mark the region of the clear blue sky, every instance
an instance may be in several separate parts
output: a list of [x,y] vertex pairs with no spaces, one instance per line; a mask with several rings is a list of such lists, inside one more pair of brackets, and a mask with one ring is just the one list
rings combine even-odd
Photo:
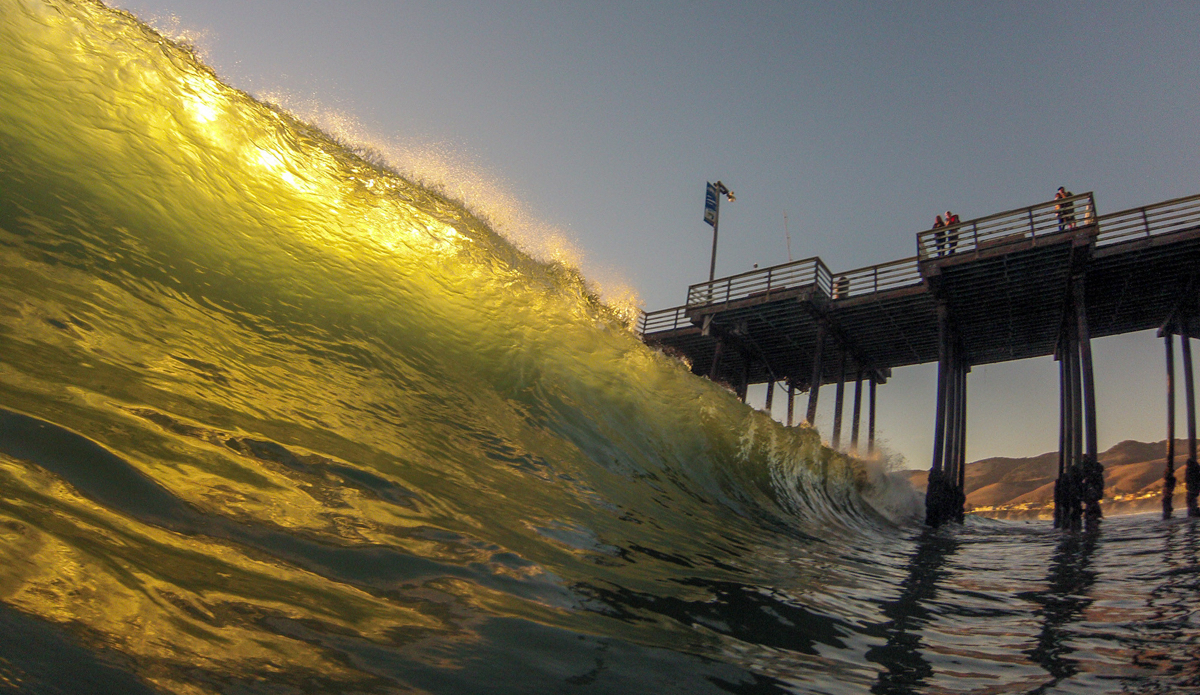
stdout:
[[[1050,199],[1057,185],[1095,193],[1100,214],[1200,192],[1200,3],[839,3],[568,2],[124,0],[118,4],[165,30],[175,26],[195,36],[208,61],[226,81],[254,94],[290,94],[290,103],[352,115],[365,137],[398,153],[430,146],[455,165],[446,186],[491,184],[521,203],[527,214],[511,224],[556,228],[579,249],[585,271],[606,286],[623,278],[649,310],[681,304],[688,284],[706,279],[712,232],[701,220],[704,183],[720,178],[737,193],[738,202],[722,206],[718,276],[787,261],[783,216],[786,210],[795,259],[818,254],[836,271],[914,255],[914,235],[949,207],[966,219]],[[1056,367],[1047,359],[975,369],[970,380],[969,458],[1040,453],[1057,447]],[[1161,342],[1147,334],[1095,341],[1102,448],[1125,438],[1156,440],[1165,436]],[[881,434],[916,467],[928,466],[935,369],[925,366],[900,369],[880,392]],[[750,401],[761,406],[761,386]]]

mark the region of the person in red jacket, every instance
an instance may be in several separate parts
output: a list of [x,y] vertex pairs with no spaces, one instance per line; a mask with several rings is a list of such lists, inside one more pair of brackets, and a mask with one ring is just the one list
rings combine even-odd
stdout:
[[948,255],[954,254],[958,243],[959,233],[956,227],[960,222],[959,216],[947,210],[946,215],[946,225],[950,230],[948,236]]
[[[1056,210],[1060,232],[1074,228],[1074,223],[1075,219],[1073,202],[1068,201],[1056,204]],[[1055,200],[1062,200],[1073,197],[1073,193],[1061,186],[1056,190]]]

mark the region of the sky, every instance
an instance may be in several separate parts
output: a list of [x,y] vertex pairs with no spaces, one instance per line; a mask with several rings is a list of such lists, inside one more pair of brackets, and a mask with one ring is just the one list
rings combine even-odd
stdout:
[[[687,286],[707,279],[712,231],[702,220],[705,182],[721,179],[738,197],[721,208],[717,277],[784,262],[791,258],[818,256],[835,272],[915,255],[915,235],[947,208],[968,219],[1050,200],[1058,186],[1095,194],[1099,214],[1200,193],[1200,50],[1200,3],[992,2],[500,2],[348,0],[119,0],[121,6],[169,34],[187,36],[226,83],[294,108],[301,116],[353,124],[350,133],[400,162],[422,160],[426,176],[504,220],[515,237],[553,232],[570,241],[586,274],[611,294],[624,284],[648,311],[683,304]],[[969,377],[968,458],[1033,455],[1057,448],[1057,367],[1050,358],[975,368]],[[1156,441],[1165,438],[1163,347],[1152,332],[1093,340],[1101,449],[1125,439]],[[936,367],[899,368],[879,391],[879,436],[912,467],[927,468],[931,453]],[[829,388],[816,424],[828,433],[834,392]],[[749,403],[762,407],[763,386],[751,390]]]

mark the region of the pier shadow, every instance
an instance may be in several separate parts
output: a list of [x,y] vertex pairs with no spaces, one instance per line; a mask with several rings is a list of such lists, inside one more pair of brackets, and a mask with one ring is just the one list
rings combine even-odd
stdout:
[[904,695],[920,690],[934,674],[933,668],[922,654],[922,628],[933,620],[935,613],[926,606],[936,597],[938,583],[950,573],[944,567],[948,560],[957,552],[959,544],[956,538],[943,530],[925,529],[918,538],[916,550],[906,567],[907,576],[901,583],[901,593],[895,600],[883,603],[880,608],[889,621],[869,631],[873,636],[885,637],[885,645],[869,649],[865,656],[867,660],[882,665],[886,670],[880,673],[870,692],[877,695]]
[[1070,656],[1076,649],[1069,644],[1072,633],[1068,626],[1079,621],[1093,600],[1088,594],[1098,575],[1092,566],[1099,530],[1078,533],[1067,533],[1062,536],[1052,557],[1046,581],[1048,588],[1042,591],[1022,593],[1018,596],[1039,606],[1034,612],[1042,624],[1035,648],[1024,652],[1051,676],[1050,680],[1029,692],[1033,695],[1050,691],[1063,681],[1079,673],[1078,661]]

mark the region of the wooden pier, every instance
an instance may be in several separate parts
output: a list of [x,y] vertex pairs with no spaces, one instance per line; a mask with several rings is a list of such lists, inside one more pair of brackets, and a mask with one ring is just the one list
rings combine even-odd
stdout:
[[1099,521],[1103,479],[1097,459],[1094,379],[1090,339],[1157,328],[1166,341],[1168,384],[1168,452],[1164,483],[1164,516],[1171,513],[1169,495],[1175,484],[1173,438],[1174,386],[1172,336],[1180,335],[1190,448],[1185,470],[1189,516],[1199,516],[1200,468],[1196,462],[1195,403],[1189,338],[1200,335],[1200,195],[1099,216],[1091,192],[917,233],[915,257],[837,273],[815,257],[689,286],[685,305],[643,314],[638,327],[644,342],[686,359],[693,372],[730,385],[744,401],[749,384],[766,383],[768,408],[780,382],[788,389],[787,425],[793,425],[795,393],[808,391],[806,422],[814,421],[821,385],[837,384],[833,445],[840,446],[845,385],[855,382],[851,446],[857,448],[864,379],[869,387],[867,451],[874,449],[875,387],[886,382],[893,368],[928,362],[939,363],[934,449],[927,498],[927,522],[934,526],[963,517],[966,427],[966,376],[972,366],[1051,355],[1060,362],[1060,474],[1056,489],[1056,525],[1075,527]]

